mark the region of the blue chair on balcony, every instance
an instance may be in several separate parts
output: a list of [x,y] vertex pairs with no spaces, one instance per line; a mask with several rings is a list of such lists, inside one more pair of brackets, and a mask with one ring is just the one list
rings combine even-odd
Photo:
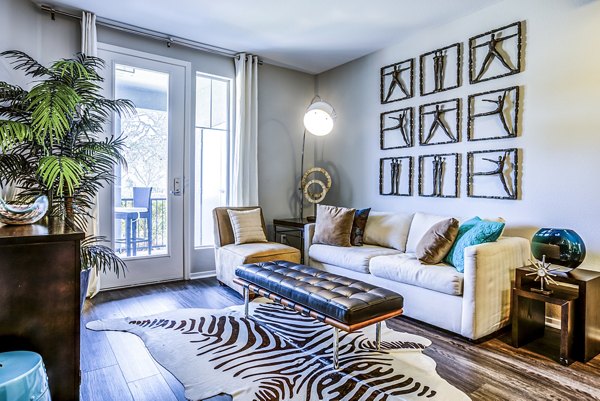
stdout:
[[[125,242],[126,246],[126,252],[127,256],[137,256],[137,243],[147,242],[149,256],[152,250],[152,210],[151,199],[152,187],[133,187],[133,207],[115,207],[115,219],[125,220],[125,239],[115,241],[118,242]],[[137,224],[140,219],[146,219],[147,225],[147,237],[137,237]]]

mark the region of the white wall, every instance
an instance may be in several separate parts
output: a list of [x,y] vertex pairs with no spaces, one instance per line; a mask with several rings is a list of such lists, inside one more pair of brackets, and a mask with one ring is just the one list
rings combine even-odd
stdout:
[[[507,234],[529,237],[541,226],[572,228],[582,236],[587,245],[588,255],[583,267],[600,270],[600,210],[596,201],[600,196],[600,182],[596,176],[600,168],[600,53],[597,45],[600,34],[600,2],[575,0],[507,0],[496,5],[442,26],[418,32],[392,46],[322,74],[318,78],[319,93],[333,104],[338,114],[334,135],[325,137],[317,160],[334,171],[334,187],[326,201],[336,204],[385,210],[421,211],[462,216],[502,216],[508,221]],[[460,41],[467,47],[467,38],[521,20],[525,20],[525,68],[521,74],[474,85],[468,84],[468,51],[463,59],[463,84],[460,88],[434,95],[383,105],[379,101],[379,71],[382,66],[403,60]],[[381,112],[457,97],[463,98],[463,110],[468,94],[521,84],[523,114],[522,135],[515,139],[472,142],[466,142],[466,120],[463,111],[462,130],[462,143],[379,151],[379,117]],[[461,196],[457,199],[382,196],[378,195],[379,157],[458,152],[463,153],[463,171],[461,179]],[[521,200],[474,199],[466,197],[466,151],[517,147],[522,149]],[[414,186],[416,194],[416,170]]]

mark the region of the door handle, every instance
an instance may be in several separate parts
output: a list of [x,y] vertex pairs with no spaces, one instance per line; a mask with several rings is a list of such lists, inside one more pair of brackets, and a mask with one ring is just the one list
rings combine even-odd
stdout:
[[173,190],[170,191],[171,194],[175,196],[182,196],[182,182],[181,178],[174,178],[173,181]]

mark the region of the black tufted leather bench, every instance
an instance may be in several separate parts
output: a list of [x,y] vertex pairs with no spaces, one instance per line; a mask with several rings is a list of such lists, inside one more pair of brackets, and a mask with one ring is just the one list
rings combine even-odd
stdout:
[[377,323],[377,348],[379,349],[381,329],[381,321],[402,314],[403,297],[397,293],[346,277],[340,276],[307,266],[285,261],[273,261],[241,265],[235,271],[237,277],[234,281],[244,287],[246,317],[248,313],[249,292],[253,292],[271,299],[287,307],[334,326],[334,350],[333,361],[336,368],[338,363],[337,350],[338,329],[350,332]]

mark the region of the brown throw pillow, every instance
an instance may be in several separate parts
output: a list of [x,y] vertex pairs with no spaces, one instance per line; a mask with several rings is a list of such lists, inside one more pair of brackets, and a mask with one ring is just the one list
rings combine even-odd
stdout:
[[416,250],[416,255],[419,260],[426,264],[436,264],[441,262],[451,248],[457,236],[459,224],[457,219],[451,218],[449,219],[443,220],[435,224],[426,232],[417,245]]
[[355,209],[344,208],[325,205],[318,205],[313,243],[347,247],[351,246],[350,240],[350,236],[354,219]]

